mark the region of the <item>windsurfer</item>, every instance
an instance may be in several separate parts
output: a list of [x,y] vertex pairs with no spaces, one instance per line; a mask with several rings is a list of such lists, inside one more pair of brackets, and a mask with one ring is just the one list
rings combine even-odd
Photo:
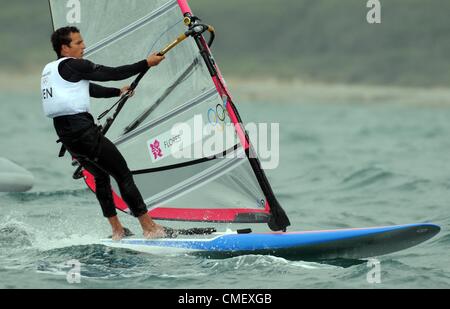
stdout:
[[114,177],[119,187],[121,196],[128,206],[134,216],[138,218],[145,238],[154,238],[165,237],[167,229],[155,223],[147,213],[147,208],[124,158],[114,144],[102,134],[89,111],[90,105],[90,97],[101,98],[107,98],[120,96],[129,90],[129,85],[121,89],[104,87],[90,82],[95,81],[105,82],[123,80],[140,73],[151,66],[157,66],[165,57],[153,54],[146,59],[133,64],[116,67],[109,67],[95,64],[83,58],[85,46],[79,30],[75,27],[63,27],[53,33],[51,39],[54,50],[59,59],[50,63],[44,68],[41,87],[44,112],[49,117],[53,119],[55,130],[61,141],[66,148],[79,162],[89,172],[94,175],[96,184],[96,196],[100,204],[103,214],[108,220],[112,228],[112,240],[119,240],[125,236],[125,231],[117,216],[111,189],[110,176]]

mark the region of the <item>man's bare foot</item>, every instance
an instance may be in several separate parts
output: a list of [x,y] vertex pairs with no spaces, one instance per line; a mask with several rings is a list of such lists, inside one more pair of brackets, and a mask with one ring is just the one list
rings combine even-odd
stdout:
[[114,230],[113,228],[112,236],[112,240],[115,241],[119,241],[125,236],[125,232],[123,228],[120,230]]
[[117,216],[118,215],[108,218],[108,220],[112,228],[112,240],[116,241],[120,240],[124,237],[125,233],[124,229],[119,220]]
[[144,237],[148,239],[161,238],[165,238],[167,235],[162,226],[158,225],[156,225],[156,227],[151,230],[144,230],[143,233]]
[[155,223],[148,214],[144,214],[138,218],[142,228],[144,237],[149,239],[156,238],[163,238],[167,236],[162,226]]

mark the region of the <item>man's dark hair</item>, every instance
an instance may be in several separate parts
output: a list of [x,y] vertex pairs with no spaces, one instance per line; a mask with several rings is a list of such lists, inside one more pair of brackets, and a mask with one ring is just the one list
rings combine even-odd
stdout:
[[67,26],[58,29],[52,34],[51,39],[51,43],[52,41],[53,48],[59,58],[61,58],[61,51],[62,45],[66,45],[70,46],[71,40],[70,34],[73,33],[78,33],[80,32],[78,28],[71,26]]

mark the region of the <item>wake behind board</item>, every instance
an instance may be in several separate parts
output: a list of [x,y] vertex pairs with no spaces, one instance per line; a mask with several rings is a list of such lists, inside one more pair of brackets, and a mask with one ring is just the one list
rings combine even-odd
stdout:
[[242,255],[256,254],[263,255],[271,255],[291,259],[314,260],[341,259],[359,259],[378,256],[399,251],[419,244],[431,238],[440,231],[440,227],[433,224],[415,224],[368,228],[328,230],[293,232],[282,233],[278,232],[241,234],[233,233],[215,233],[198,237],[167,239],[124,239],[120,241],[102,240],[103,245],[119,248],[124,248],[153,254],[176,253],[185,253],[205,256],[212,258],[224,258]]

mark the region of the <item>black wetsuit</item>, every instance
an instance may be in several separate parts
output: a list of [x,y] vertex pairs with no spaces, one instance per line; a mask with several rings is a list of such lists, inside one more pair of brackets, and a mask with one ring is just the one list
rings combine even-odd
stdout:
[[[60,116],[53,119],[55,129],[61,141],[69,152],[79,161],[82,166],[94,176],[96,184],[96,195],[105,217],[112,217],[117,214],[113,200],[110,179],[110,175],[114,177],[119,187],[122,199],[126,202],[133,215],[137,217],[147,213],[147,208],[139,191],[134,182],[132,175],[125,160],[114,144],[101,133],[100,129],[95,123],[92,115],[86,112],[73,115]],[[114,68],[98,65],[83,59],[67,59],[60,63],[58,69],[59,73],[64,80],[75,83],[81,80],[100,81],[114,81],[126,79],[141,72],[147,68],[147,61],[144,60],[131,65],[127,65]],[[120,96],[120,89],[103,87],[90,82],[89,88],[90,96],[97,98],[107,98]]]

